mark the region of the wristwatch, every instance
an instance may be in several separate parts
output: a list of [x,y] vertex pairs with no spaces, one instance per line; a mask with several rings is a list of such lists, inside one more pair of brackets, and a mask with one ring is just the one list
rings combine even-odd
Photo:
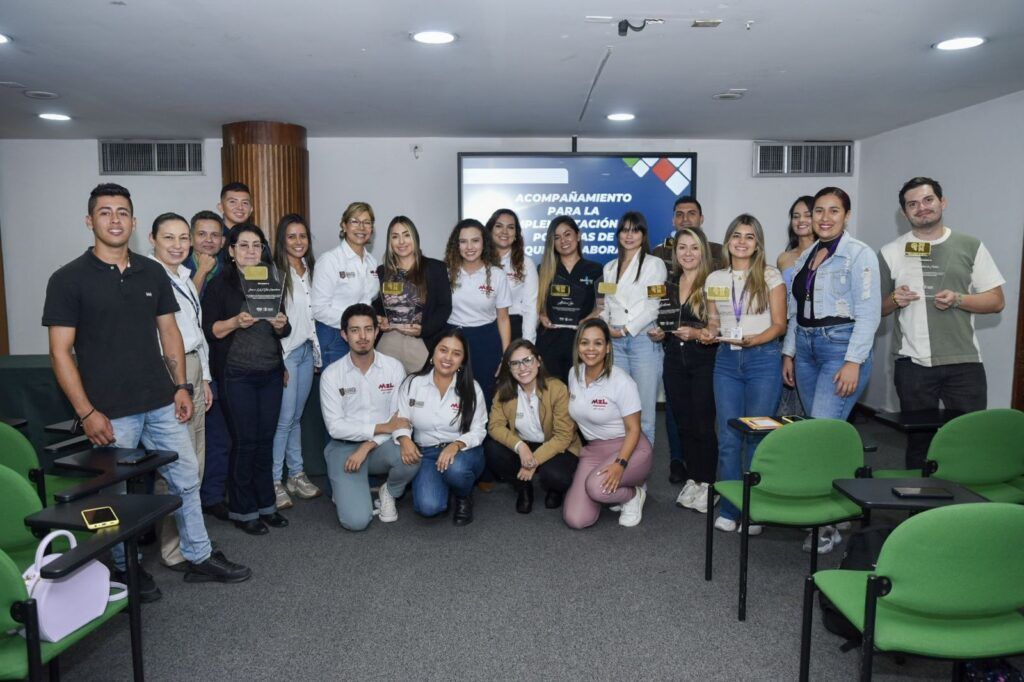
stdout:
[[624,469],[628,466],[628,460],[621,458],[619,458],[614,461],[618,464]]
[[178,384],[174,387],[176,392],[179,390],[185,390],[190,397],[194,396],[194,388],[193,384],[189,383],[185,383],[183,384]]

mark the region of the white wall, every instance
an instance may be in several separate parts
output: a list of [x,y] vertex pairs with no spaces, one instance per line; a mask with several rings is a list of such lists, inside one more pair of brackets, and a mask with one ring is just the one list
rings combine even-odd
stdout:
[[[1024,92],[1017,93],[869,138],[860,142],[859,203],[859,237],[877,248],[911,229],[898,208],[898,190],[907,179],[920,175],[939,180],[949,204],[943,219],[948,227],[978,236],[987,246],[1007,282],[1004,286],[1006,306],[1002,314],[977,316],[976,327],[987,375],[990,407],[1006,407],[1010,405],[1024,220],[1024,194],[1021,190],[1021,172],[1024,155]],[[893,323],[892,317],[884,319],[875,347],[876,358],[871,383],[863,401],[870,406],[894,409],[899,405],[892,382],[893,361],[890,347]]]
[[[148,229],[154,216],[172,210],[188,217],[202,208],[214,209],[220,185],[220,140],[210,139],[205,144],[206,176],[98,176],[96,140],[49,141],[33,140],[0,140],[0,233],[3,244],[11,352],[15,354],[46,353],[46,336],[40,322],[47,278],[59,266],[78,256],[92,241],[84,222],[88,192],[99,182],[119,182],[131,190],[139,225],[132,247],[146,252]],[[372,203],[380,226],[401,212],[417,221],[427,254],[438,256],[457,215],[457,153],[461,151],[569,151],[569,140],[562,138],[314,138],[309,140],[311,220],[317,254],[337,244],[339,218],[348,202],[360,200]],[[696,152],[698,156],[697,191],[706,215],[705,230],[719,242],[729,221],[741,212],[751,212],[762,220],[767,232],[767,249],[773,261],[785,244],[786,212],[795,196],[816,191],[826,179],[756,179],[751,176],[752,143],[737,140],[585,139],[579,142],[579,151],[611,151]],[[847,190],[857,200],[857,177],[828,179]],[[667,204],[663,216],[647,216],[652,223],[670,220],[671,206]],[[379,256],[383,250],[383,239],[377,238],[373,251]],[[420,159],[413,158],[412,145],[421,146]]]

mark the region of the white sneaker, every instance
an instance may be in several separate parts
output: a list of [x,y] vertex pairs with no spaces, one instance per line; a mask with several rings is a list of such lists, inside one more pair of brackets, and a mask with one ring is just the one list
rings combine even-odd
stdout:
[[388,489],[387,482],[380,486],[378,493],[378,498],[380,505],[379,510],[379,520],[386,523],[397,521],[398,515],[395,499]]
[[301,473],[293,477],[289,477],[286,482],[286,488],[289,493],[296,495],[302,499],[312,499],[321,495],[322,493],[318,487],[310,481],[305,473]]
[[735,532],[738,526],[737,522],[720,516],[716,520],[714,524],[714,529],[726,532]]
[[[747,531],[748,536],[756,536],[761,534],[763,530],[763,526],[755,524],[750,524],[748,532]],[[737,527],[737,532],[742,533],[742,525]]]
[[622,505],[622,507],[619,518],[619,525],[626,527],[633,527],[637,525],[641,522],[643,508],[647,495],[645,490],[641,487],[635,487],[636,492],[633,498]]
[[276,502],[276,506],[278,510],[287,509],[293,507],[293,502],[285,488],[280,481],[275,481],[274,486]]
[[685,508],[689,508],[692,504],[694,492],[697,485],[693,479],[688,479],[685,483],[676,500],[676,505]]
[[[691,501],[689,508],[700,513],[704,514],[708,513],[709,484],[705,483],[696,484],[696,489]],[[715,494],[713,505],[718,503],[720,496]]]

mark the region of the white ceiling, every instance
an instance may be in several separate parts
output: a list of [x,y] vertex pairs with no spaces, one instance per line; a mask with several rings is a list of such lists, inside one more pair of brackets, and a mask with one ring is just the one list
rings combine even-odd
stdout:
[[[0,88],[0,138],[219,137],[221,123],[239,120],[283,120],[306,126],[311,136],[561,136],[776,139],[859,139],[1024,88],[1024,1],[1015,0],[859,0],[855,2],[764,0],[614,2],[603,0],[89,0],[1,0],[0,31],[13,39],[0,47],[0,80],[61,93],[55,102],[32,101],[16,89]],[[665,18],[667,23],[619,38],[615,23],[585,23],[585,15]],[[933,42],[957,35],[985,35],[991,42],[973,50],[949,54],[930,49]],[[408,32],[429,28],[452,30],[461,37],[453,46],[430,47],[412,43]],[[612,51],[583,121],[577,121],[595,73],[609,46]],[[720,102],[710,96],[732,87],[749,89],[742,101]],[[72,123],[50,124],[34,117],[44,110],[72,114]],[[625,125],[608,122],[604,114],[619,110],[634,111],[638,119]],[[694,18],[724,19],[718,29],[690,29]]]

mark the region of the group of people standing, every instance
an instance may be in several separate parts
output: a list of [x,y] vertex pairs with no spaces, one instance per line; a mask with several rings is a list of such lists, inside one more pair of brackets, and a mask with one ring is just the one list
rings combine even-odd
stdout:
[[[1003,280],[982,243],[942,225],[944,199],[938,181],[915,177],[901,188],[898,201],[913,230],[876,253],[845,231],[853,208],[846,192],[833,186],[795,200],[790,211],[788,248],[773,266],[768,263],[762,224],[748,213],[731,220],[721,246],[706,239],[702,205],[688,196],[673,206],[673,234],[652,250],[646,216],[629,210],[616,226],[617,257],[604,265],[583,258],[581,229],[569,215],[551,220],[539,269],[526,257],[520,220],[513,210],[497,209],[486,223],[464,218],[452,228],[442,261],[426,257],[414,221],[398,215],[386,227],[383,263],[368,251],[376,223],[371,205],[352,202],[341,217],[339,244],[315,258],[308,221],[294,213],[279,220],[272,245],[252,221],[252,192],[239,182],[223,187],[219,214],[204,210],[190,220],[169,212],[154,220],[150,240],[164,276],[148,312],[151,328],[140,348],[125,348],[130,360],[163,356],[174,382],[173,421],[188,427],[189,448],[176,441],[179,459],[193,462],[187,475],[161,471],[166,487],[189,498],[162,540],[162,561],[193,575],[206,550],[195,531],[200,479],[202,508],[255,535],[289,523],[279,510],[322,493],[304,474],[299,422],[318,368],[324,422],[330,438],[324,453],[332,497],[341,526],[354,531],[397,519],[397,500],[411,488],[415,512],[430,517],[446,512],[452,500],[456,525],[473,521],[472,492],[478,481],[511,483],[519,513],[532,511],[535,478],[545,491],[545,508],[561,508],[566,525],[580,529],[595,524],[604,505],[618,510],[621,526],[640,523],[652,461],[656,403],[664,383],[671,481],[684,484],[676,504],[708,514],[710,483],[741,478],[760,439],[729,428],[729,419],[801,410],[810,416],[846,419],[870,376],[873,340],[881,317],[897,311],[896,382],[903,410],[944,405],[965,411],[985,408],[986,391],[972,314],[1001,311]],[[78,352],[78,385],[58,352],[54,367],[91,440],[127,446],[156,441],[147,424],[124,434],[99,419],[130,387],[92,369],[95,334],[63,334],[85,320],[60,308],[90,306],[63,291],[72,269],[109,268],[122,290],[135,272],[150,269],[126,249],[134,221],[127,189],[101,184],[91,196],[88,219],[97,245],[51,278],[44,315],[53,348]],[[246,268],[263,264],[278,271],[285,291],[276,317],[258,320],[249,312],[241,279]],[[735,531],[738,511],[725,502],[714,527]],[[920,465],[928,443],[912,440],[907,465]],[[839,538],[832,528],[818,538],[817,551],[829,551]],[[376,503],[371,499],[371,476],[380,484]]]

